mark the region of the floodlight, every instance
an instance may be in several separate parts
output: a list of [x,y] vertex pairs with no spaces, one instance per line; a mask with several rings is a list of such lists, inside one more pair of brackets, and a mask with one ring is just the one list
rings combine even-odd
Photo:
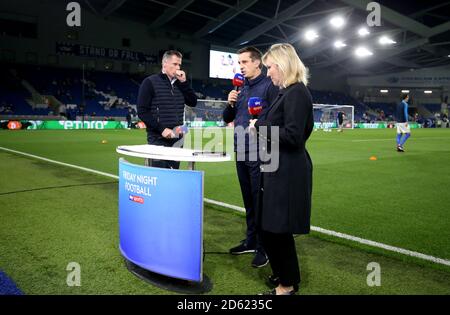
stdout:
[[364,37],[370,34],[369,30],[365,27],[363,27],[359,29],[358,32],[358,33],[360,37]]
[[336,40],[334,43],[334,47],[338,49],[340,49],[347,46],[342,40]]
[[316,31],[312,30],[307,30],[304,35],[306,40],[311,42],[315,40],[315,39],[319,37]]
[[373,55],[373,53],[368,49],[366,47],[360,46],[355,49],[355,55],[360,58],[367,57]]
[[382,45],[391,45],[396,43],[395,41],[390,38],[386,36],[381,36],[379,39],[379,43]]
[[345,24],[345,20],[340,16],[335,16],[337,17],[333,17],[330,21],[330,24],[334,27],[332,28],[338,29],[342,28]]

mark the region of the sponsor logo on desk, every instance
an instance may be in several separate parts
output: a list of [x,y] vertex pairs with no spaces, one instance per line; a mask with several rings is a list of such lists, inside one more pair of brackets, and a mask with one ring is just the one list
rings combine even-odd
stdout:
[[129,200],[135,202],[142,204],[144,204],[144,198],[143,198],[139,196],[137,196],[129,195]]

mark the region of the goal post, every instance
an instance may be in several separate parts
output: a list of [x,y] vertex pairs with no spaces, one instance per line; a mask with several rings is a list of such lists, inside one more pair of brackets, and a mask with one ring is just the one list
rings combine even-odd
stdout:
[[314,129],[321,129],[325,131],[331,131],[331,129],[338,128],[338,113],[341,112],[344,114],[343,119],[343,128],[350,129],[354,129],[354,105],[342,105],[320,104],[313,104],[314,116]]
[[191,107],[185,106],[184,122],[187,126],[192,128],[213,127],[225,127],[225,124],[223,120],[223,111],[227,105],[227,101],[220,100],[204,99],[198,99],[196,107]]
[[[184,120],[186,125],[191,128],[216,127],[225,127],[226,125],[223,120],[223,110],[227,105],[227,101],[210,99],[199,99],[196,107],[191,107],[185,106]],[[314,118],[314,128],[317,129],[329,130],[338,128],[338,113],[342,111],[344,115],[343,128],[350,129],[354,128],[354,105],[313,104]]]

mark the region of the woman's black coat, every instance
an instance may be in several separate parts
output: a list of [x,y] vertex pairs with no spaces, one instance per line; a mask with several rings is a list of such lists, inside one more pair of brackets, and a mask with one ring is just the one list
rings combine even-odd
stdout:
[[[275,154],[271,151],[278,141],[279,149],[279,163],[277,171],[265,172],[269,167],[270,162],[261,164],[261,188],[259,199],[257,218],[259,226],[262,230],[274,233],[281,233],[304,234],[309,233],[310,229],[311,200],[312,190],[312,162],[306,149],[305,144],[314,127],[312,98],[310,93],[303,83],[295,83],[280,91],[278,98],[269,108],[264,117],[259,119],[255,124],[260,136],[267,137],[267,143],[260,141],[260,149],[267,153]],[[271,127],[279,126],[279,135],[278,140]],[[267,126],[268,132],[264,133],[262,126]],[[263,153],[262,159],[266,158]]]

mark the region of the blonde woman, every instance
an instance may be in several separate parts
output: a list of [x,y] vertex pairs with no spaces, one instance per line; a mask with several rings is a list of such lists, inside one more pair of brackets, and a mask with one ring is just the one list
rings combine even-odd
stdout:
[[[268,255],[273,274],[267,279],[276,288],[264,294],[277,295],[292,295],[297,292],[300,282],[300,271],[293,234],[307,234],[310,230],[311,196],[312,192],[312,162],[306,149],[305,145],[313,129],[313,110],[311,94],[307,88],[308,78],[308,72],[291,44],[275,44],[263,55],[263,62],[274,85],[278,86],[280,90],[278,97],[270,106],[265,116],[257,120],[251,120],[250,126],[256,128],[260,134],[267,137],[270,151],[270,143],[278,142],[279,148],[279,165],[277,170],[272,172],[264,172],[264,164],[262,168],[261,191],[259,196],[258,217],[258,225],[261,231],[262,240]],[[274,127],[279,129],[278,138],[274,132]],[[268,132],[264,134],[263,126],[267,127]]]

